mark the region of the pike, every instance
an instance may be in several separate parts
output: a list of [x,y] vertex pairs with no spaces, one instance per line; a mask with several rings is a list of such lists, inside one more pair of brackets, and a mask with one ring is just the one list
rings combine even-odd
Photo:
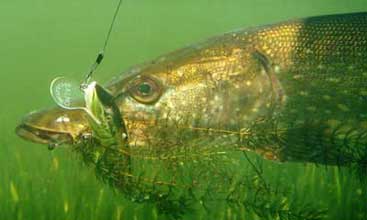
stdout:
[[[113,103],[120,113],[123,132],[127,134],[126,146],[120,148],[135,149],[149,145],[161,152],[168,151],[172,145],[184,146],[189,139],[181,139],[181,131],[189,132],[194,137],[200,137],[241,151],[248,150],[262,155],[267,159],[281,161],[309,162],[344,166],[352,163],[367,164],[367,12],[322,16],[294,20],[228,33],[160,57],[150,62],[134,67],[112,80],[105,88],[112,97]],[[93,134],[93,129],[90,125],[87,114],[80,110],[66,110],[59,108],[54,108],[29,114],[16,129],[17,134],[27,140],[44,144],[56,143],[77,144],[85,137]]]

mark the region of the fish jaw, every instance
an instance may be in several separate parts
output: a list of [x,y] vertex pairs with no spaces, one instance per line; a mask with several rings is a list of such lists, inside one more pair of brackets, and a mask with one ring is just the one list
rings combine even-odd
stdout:
[[52,145],[56,146],[62,144],[74,144],[80,136],[88,130],[88,122],[86,116],[84,112],[80,110],[66,110],[59,108],[55,108],[47,110],[34,112],[27,115],[20,123],[16,128],[16,134],[24,139],[35,143]]
[[35,143],[44,144],[59,144],[57,143],[71,144],[73,143],[73,139],[71,135],[68,133],[51,132],[46,130],[39,129],[25,124],[19,124],[21,125],[17,126],[16,131],[17,135],[21,137],[26,140],[28,140]]

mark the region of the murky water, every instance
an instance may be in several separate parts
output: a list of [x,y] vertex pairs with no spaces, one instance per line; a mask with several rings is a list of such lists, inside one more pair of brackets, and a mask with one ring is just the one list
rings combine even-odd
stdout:
[[[93,171],[82,164],[78,157],[64,147],[50,152],[43,146],[23,141],[15,135],[14,128],[26,112],[54,105],[49,93],[49,85],[52,79],[61,75],[82,78],[101,47],[115,8],[117,1],[54,1],[38,0],[32,1],[6,0],[0,2],[0,36],[1,70],[0,77],[2,84],[0,119],[0,219],[167,219],[179,216],[186,219],[297,219],[297,216],[290,216],[288,211],[316,213],[314,217],[324,216],[324,219],[367,219],[366,195],[366,183],[360,180],[347,169],[296,163],[279,163],[266,161],[254,155],[250,155],[256,166],[261,167],[265,181],[275,189],[284,190],[288,193],[265,197],[263,203],[243,204],[243,199],[231,197],[227,201],[203,203],[199,198],[188,211],[183,205],[181,212],[173,209],[174,214],[164,215],[161,211],[171,211],[167,203],[157,208],[154,202],[147,203],[131,201],[96,179]],[[349,0],[301,1],[280,0],[242,1],[206,0],[166,1],[162,0],[150,1],[139,1],[125,0],[122,5],[104,62],[95,74],[95,79],[103,83],[130,66],[148,60],[164,53],[218,34],[239,28],[271,23],[297,17],[363,11],[367,11],[366,0]],[[251,188],[242,188],[243,194],[250,195]],[[251,165],[247,164],[246,168],[250,169]]]

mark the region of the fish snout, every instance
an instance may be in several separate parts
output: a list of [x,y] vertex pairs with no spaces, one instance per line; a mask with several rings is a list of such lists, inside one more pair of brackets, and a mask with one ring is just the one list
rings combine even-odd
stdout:
[[82,133],[88,129],[88,122],[85,113],[81,110],[66,110],[59,108],[55,108],[47,110],[34,112],[29,113],[21,122],[16,128],[16,134],[26,140],[31,141],[37,143],[53,145],[66,144],[73,144],[76,140]]

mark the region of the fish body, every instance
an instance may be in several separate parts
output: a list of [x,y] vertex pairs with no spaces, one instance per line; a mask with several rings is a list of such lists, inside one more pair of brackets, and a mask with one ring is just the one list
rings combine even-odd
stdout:
[[[366,162],[367,139],[367,12],[315,17],[290,21],[228,33],[160,57],[152,61],[132,68],[111,81],[106,87],[114,97],[114,101],[120,112],[126,129],[129,148],[134,149],[144,146],[151,146],[161,152],[170,151],[170,147],[185,146],[186,141],[203,138],[239,150],[249,150],[261,154],[268,159],[283,161],[294,161],[344,165],[357,161]],[[41,143],[49,142],[49,134],[70,137],[68,143],[73,144],[92,131],[83,112],[56,109],[32,114],[22,122],[17,131],[20,136]]]

